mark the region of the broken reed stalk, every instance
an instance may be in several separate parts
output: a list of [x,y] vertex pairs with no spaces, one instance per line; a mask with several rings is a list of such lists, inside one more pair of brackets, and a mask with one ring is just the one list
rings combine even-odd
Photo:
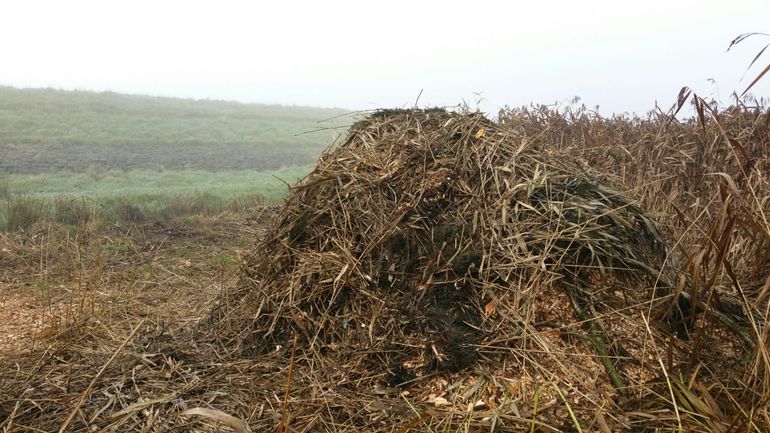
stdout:
[[295,362],[296,348],[298,335],[294,334],[292,341],[292,348],[289,363],[287,380],[282,409],[282,414],[279,432],[289,432],[290,417],[288,411],[288,405],[290,392],[293,376],[293,371]]

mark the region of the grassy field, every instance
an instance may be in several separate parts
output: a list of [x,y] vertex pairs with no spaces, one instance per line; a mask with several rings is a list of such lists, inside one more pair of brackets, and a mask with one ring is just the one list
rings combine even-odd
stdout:
[[114,170],[195,169],[210,171],[265,170],[312,163],[337,133],[329,128],[346,125],[351,119],[343,117],[345,110],[193,100],[45,89],[18,89],[0,86],[0,173],[17,174],[34,174],[66,171],[73,172]]
[[49,198],[62,195],[73,195],[84,196],[97,200],[107,201],[120,197],[150,197],[158,195],[181,195],[204,191],[223,199],[246,195],[260,195],[267,203],[277,200],[285,195],[287,185],[295,182],[310,170],[310,166],[298,166],[264,171],[243,170],[220,172],[208,172],[200,170],[142,171],[130,171],[126,172],[114,171],[86,173],[33,174],[8,176],[0,187],[0,196],[3,189],[22,195]]
[[276,202],[287,193],[287,186],[305,175],[322,150],[327,147],[351,120],[344,110],[195,100],[47,89],[20,89],[0,86],[0,230],[28,229],[37,221],[50,220],[71,224],[74,203],[83,212],[113,221],[132,219],[139,213],[146,217],[160,218],[188,214],[209,214],[229,207],[242,208],[256,203],[267,204]]
[[288,193],[287,185],[293,184],[310,170],[309,166],[263,171],[248,171],[208,172],[199,170],[149,171],[41,174],[12,175],[0,180],[0,230],[28,230],[36,223],[50,221],[72,225],[99,219],[111,222],[136,223],[149,219],[164,220],[193,215],[213,215],[230,209],[238,212],[258,206],[276,203]]

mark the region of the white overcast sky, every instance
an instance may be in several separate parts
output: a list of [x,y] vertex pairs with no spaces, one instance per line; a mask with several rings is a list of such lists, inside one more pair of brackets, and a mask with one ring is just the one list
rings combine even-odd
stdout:
[[[743,89],[770,60],[770,53],[744,77],[744,71],[755,54],[770,38],[749,40],[726,54],[728,43],[739,33],[754,31],[770,32],[770,0],[675,1],[460,1],[243,1],[60,1],[3,0],[0,10],[0,84],[21,87],[49,87],[253,102],[342,107],[352,109],[413,105],[421,89],[420,105],[454,105],[466,100],[473,108],[480,94],[482,110],[493,112],[505,105],[564,102],[577,95],[589,106],[599,105],[602,112],[646,112],[657,102],[668,108],[682,85],[689,85],[702,94],[728,102],[731,91]],[[752,92],[758,96],[770,96],[770,76]]]

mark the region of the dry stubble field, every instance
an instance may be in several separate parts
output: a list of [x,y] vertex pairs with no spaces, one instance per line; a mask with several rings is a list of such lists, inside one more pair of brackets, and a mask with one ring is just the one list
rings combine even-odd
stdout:
[[223,287],[233,282],[239,268],[242,252],[259,237],[270,210],[264,208],[249,217],[227,213],[212,217],[195,217],[181,219],[165,224],[155,222],[137,226],[99,225],[75,228],[52,223],[39,225],[32,232],[0,233],[0,346],[4,355],[26,353],[69,339],[78,339],[78,328],[99,328],[111,338],[122,339],[122,332],[145,319],[144,332],[151,332],[149,328],[177,330],[195,322],[210,311],[210,303]]

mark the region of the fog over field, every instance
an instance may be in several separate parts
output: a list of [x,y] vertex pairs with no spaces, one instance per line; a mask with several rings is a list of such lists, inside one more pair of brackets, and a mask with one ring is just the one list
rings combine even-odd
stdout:
[[[130,4],[78,0],[66,2],[46,1],[13,2],[4,6],[0,23],[1,85],[118,91],[125,93],[361,109],[413,105],[421,91],[420,105],[454,105],[464,101],[493,114],[502,106],[565,102],[578,95],[589,107],[600,106],[602,114],[649,111],[657,102],[668,107],[683,84],[727,103],[733,90],[742,90],[758,70],[743,77],[747,65],[765,41],[751,40],[726,54],[728,43],[741,32],[768,31],[770,2],[762,0],[650,1],[636,2],[598,1],[494,2],[396,1],[381,3],[345,1],[246,2],[137,1]],[[767,96],[770,84],[762,83],[753,93]]]

